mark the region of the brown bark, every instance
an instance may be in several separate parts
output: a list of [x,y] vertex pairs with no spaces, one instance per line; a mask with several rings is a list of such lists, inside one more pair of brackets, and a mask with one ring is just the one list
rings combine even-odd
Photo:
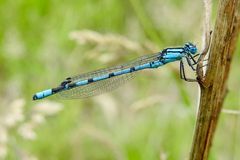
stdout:
[[202,83],[199,83],[201,90],[199,109],[195,130],[190,157],[190,160],[205,160],[208,158],[211,145],[215,131],[219,115],[220,114],[224,99],[227,92],[227,81],[229,73],[231,61],[235,50],[240,28],[240,0],[220,0],[219,3],[217,16],[213,33],[211,46],[209,51],[210,57],[208,62],[208,66],[206,74],[204,78],[200,75],[199,79]]

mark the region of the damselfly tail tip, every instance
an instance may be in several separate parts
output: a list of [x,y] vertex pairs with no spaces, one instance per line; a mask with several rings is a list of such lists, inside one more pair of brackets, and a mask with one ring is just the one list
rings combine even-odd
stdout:
[[33,95],[33,100],[37,100],[42,99],[49,96],[53,94],[52,89],[48,89],[37,93]]
[[31,99],[36,100],[38,99],[38,98],[36,94],[32,96],[34,97]]

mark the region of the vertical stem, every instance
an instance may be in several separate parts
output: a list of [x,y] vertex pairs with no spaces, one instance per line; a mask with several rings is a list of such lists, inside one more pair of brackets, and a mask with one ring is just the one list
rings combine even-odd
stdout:
[[136,13],[137,17],[138,17],[140,22],[143,27],[144,30],[151,39],[158,44],[158,47],[160,43],[161,45],[161,40],[159,36],[158,37],[158,33],[154,26],[152,21],[151,20],[147,15],[144,10],[144,9],[141,4],[139,0],[130,0],[130,4],[131,3],[133,8]]
[[239,34],[240,26],[240,0],[219,0],[219,6],[217,16],[214,29],[212,43],[210,49],[210,58],[208,62],[208,68],[203,82],[199,83],[201,90],[199,109],[195,130],[190,157],[190,160],[205,160],[208,158],[210,149],[215,131],[218,119],[223,103],[225,96],[227,92],[227,81],[229,73],[232,58],[236,45],[237,39]]

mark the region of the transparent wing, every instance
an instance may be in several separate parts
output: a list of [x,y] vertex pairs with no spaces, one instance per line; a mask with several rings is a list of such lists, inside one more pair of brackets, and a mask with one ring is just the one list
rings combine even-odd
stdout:
[[[60,92],[57,94],[59,98],[68,99],[85,98],[97,95],[114,90],[135,77],[135,72],[125,74],[113,77],[103,80],[95,82],[85,85],[74,88]],[[146,55],[148,56],[143,56],[135,60],[125,64],[117,66],[99,70],[87,73],[73,77],[70,78],[73,82],[73,83],[78,81],[85,80],[91,78],[96,77],[114,72],[124,69],[147,63],[158,59],[159,53],[155,53],[157,54]]]
[[60,98],[65,99],[70,99],[85,98],[101,94],[107,92],[112,91],[125,83],[133,78],[135,74],[133,73],[131,74],[127,74],[114,77],[104,80],[99,81],[94,83],[91,83],[87,85],[81,86],[60,92],[58,94]]
[[86,73],[81,74],[76,76],[70,77],[73,82],[79,81],[81,80],[85,80],[91,78],[96,77],[107,74],[118,71],[124,69],[133,67],[139,65],[147,63],[153,61],[157,60],[160,55],[160,53],[156,53],[154,54],[146,55],[138,58],[134,60],[124,64],[107,68],[102,69]]

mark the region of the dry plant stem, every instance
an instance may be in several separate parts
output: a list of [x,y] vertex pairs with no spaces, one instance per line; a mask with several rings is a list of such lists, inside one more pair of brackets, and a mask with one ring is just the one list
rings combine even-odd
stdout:
[[199,83],[200,83],[205,87],[207,87],[207,85],[204,80],[203,69],[203,61],[209,50],[210,45],[211,41],[211,37],[212,31],[208,32],[210,33],[207,32],[205,36],[206,45],[204,49],[200,55],[199,62],[197,66],[197,79]]
[[204,48],[198,60],[197,71],[197,79],[199,83],[203,84],[203,86],[205,86],[203,82],[204,80],[203,63],[204,60],[209,50],[210,45],[211,41],[211,37],[212,31],[210,29],[211,10],[212,6],[212,0],[203,0],[204,8],[204,23],[203,28],[204,32],[203,34],[204,40],[203,45],[204,43]]
[[240,0],[219,0],[219,6],[213,34],[212,41],[209,54],[210,54],[210,58],[208,62],[208,66],[205,77],[204,76],[204,81],[208,83],[207,87],[205,87],[200,83],[199,83],[201,90],[199,109],[195,130],[190,157],[190,160],[205,160],[208,158],[211,145],[219,116],[227,89],[227,81],[230,68],[230,65],[234,51],[235,50],[240,28]]

